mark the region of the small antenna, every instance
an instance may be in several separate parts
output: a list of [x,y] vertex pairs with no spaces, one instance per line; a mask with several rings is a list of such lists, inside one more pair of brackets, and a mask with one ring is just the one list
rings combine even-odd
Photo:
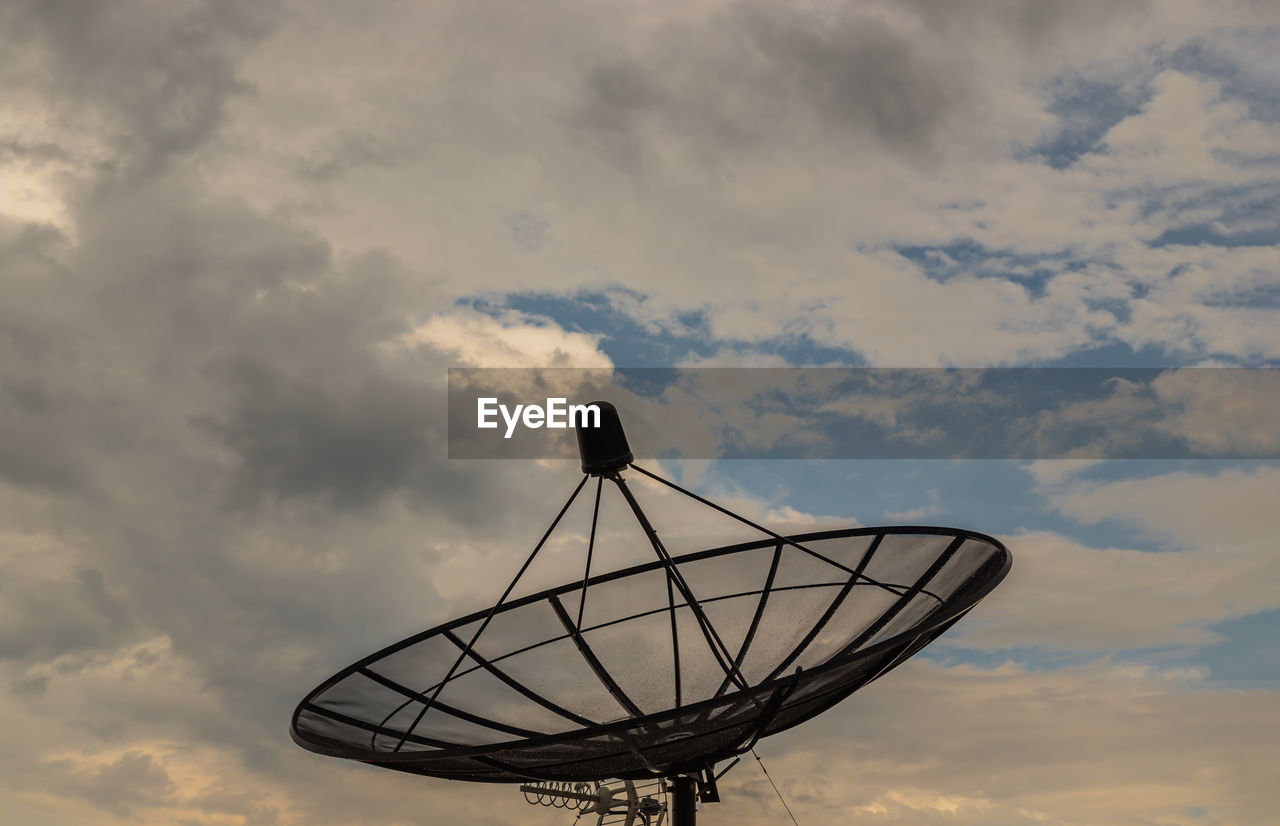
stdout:
[[624,468],[635,459],[627,441],[616,407],[607,401],[595,401],[586,406],[595,408],[599,411],[597,427],[577,427],[576,432],[583,473],[598,476],[615,472]]

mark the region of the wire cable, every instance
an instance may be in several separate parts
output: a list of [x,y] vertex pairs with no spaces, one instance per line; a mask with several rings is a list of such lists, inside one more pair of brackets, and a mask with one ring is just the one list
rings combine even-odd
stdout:
[[777,795],[784,808],[795,826],[798,826],[798,822],[787,804],[780,791],[772,779],[757,752],[754,748],[750,751],[756,759],[768,781]]

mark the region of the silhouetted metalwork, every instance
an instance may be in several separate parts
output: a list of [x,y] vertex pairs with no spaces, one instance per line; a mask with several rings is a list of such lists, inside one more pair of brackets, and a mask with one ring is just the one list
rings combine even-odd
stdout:
[[[633,464],[613,406],[610,431],[599,442],[584,438],[582,479],[496,605],[397,642],[340,671],[308,694],[295,711],[290,732],[298,744],[311,751],[422,775],[470,781],[520,783],[569,781],[588,784],[611,780],[671,779],[673,824],[687,824],[695,791],[703,802],[717,801],[715,765],[751,750],[758,740],[810,719],[900,664],[958,621],[1007,574],[1012,560],[1004,545],[989,536],[960,529],[917,526],[850,528],[782,536]],[[630,470],[661,483],[761,532],[759,539],[672,556],[622,474]],[[583,578],[526,596],[507,599],[591,476],[597,476]],[[591,572],[605,481],[622,496],[652,549],[653,559],[615,571]]]

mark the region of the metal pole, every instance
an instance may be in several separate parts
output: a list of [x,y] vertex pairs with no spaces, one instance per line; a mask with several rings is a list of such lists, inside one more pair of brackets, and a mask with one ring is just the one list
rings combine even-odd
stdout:
[[690,776],[677,776],[671,779],[672,803],[672,811],[671,826],[695,826],[696,814],[697,782],[695,778]]

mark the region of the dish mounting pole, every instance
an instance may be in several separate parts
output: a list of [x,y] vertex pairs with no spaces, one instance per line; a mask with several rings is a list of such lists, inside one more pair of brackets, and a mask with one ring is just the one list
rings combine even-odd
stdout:
[[671,801],[671,826],[695,826],[697,807],[697,790],[698,782],[696,778],[688,775],[679,775],[670,779],[672,796]]

